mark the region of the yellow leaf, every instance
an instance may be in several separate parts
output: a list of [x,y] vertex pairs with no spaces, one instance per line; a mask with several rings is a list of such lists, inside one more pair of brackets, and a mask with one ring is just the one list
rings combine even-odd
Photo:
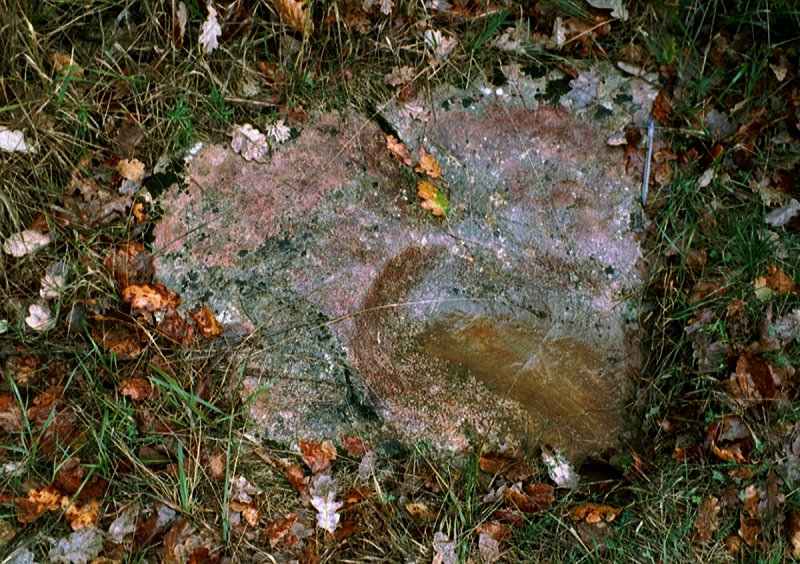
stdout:
[[426,174],[429,177],[435,179],[441,177],[441,167],[437,160],[422,147],[421,146],[419,152],[420,154],[419,163],[415,169],[418,172]]
[[449,204],[447,199],[437,188],[434,184],[427,180],[422,180],[417,183],[418,195],[423,201],[421,205],[422,208],[430,211],[434,216],[441,217],[445,216],[448,210]]

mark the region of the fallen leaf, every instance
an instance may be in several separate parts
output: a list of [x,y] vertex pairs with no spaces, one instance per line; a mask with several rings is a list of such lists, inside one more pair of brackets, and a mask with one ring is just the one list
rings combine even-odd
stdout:
[[751,447],[751,439],[750,432],[740,418],[736,416],[725,416],[710,425],[707,431],[707,443],[711,451],[718,459],[728,462],[745,463]]
[[660,124],[664,125],[668,123],[672,110],[672,103],[668,94],[663,88],[658,93],[652,107],[652,114],[655,120],[657,120]]
[[184,346],[189,346],[194,340],[194,326],[188,323],[176,310],[169,308],[161,321],[157,324],[157,332],[175,343]]
[[56,474],[55,483],[62,492],[67,495],[73,495],[77,493],[81,486],[85,477],[85,470],[81,464],[79,457],[71,457],[64,462],[59,468]]
[[213,312],[208,306],[203,306],[190,313],[191,318],[193,319],[199,330],[202,335],[207,338],[215,338],[221,335],[224,331],[222,324],[218,321]]
[[512,533],[511,528],[507,525],[498,521],[489,521],[483,523],[476,528],[476,531],[481,534],[485,534],[500,542],[504,541],[510,538]]
[[401,162],[407,166],[412,166],[413,162],[410,153],[405,145],[393,135],[387,134],[385,138],[387,147],[392,154]]
[[300,440],[299,445],[303,460],[310,469],[314,475],[327,470],[330,466],[332,461],[336,459],[336,449],[332,442],[328,440],[320,442]]
[[728,385],[729,392],[738,400],[751,401],[773,400],[782,396],[783,383],[780,371],[759,355],[746,352],[741,355],[737,361],[735,373],[731,375]]
[[63,395],[63,388],[56,386],[51,386],[36,395],[27,411],[27,416],[30,421],[36,425],[43,425],[50,417],[51,413],[57,406]]
[[145,401],[153,395],[154,388],[148,379],[140,377],[130,377],[122,380],[119,385],[119,391],[122,396],[127,397],[136,402]]
[[91,562],[97,562],[95,559],[101,552],[103,548],[103,533],[94,527],[88,527],[74,532],[65,538],[59,539],[48,553],[49,562],[53,563],[76,564],[83,564]]
[[93,527],[98,523],[100,512],[100,503],[98,499],[91,500],[84,504],[76,504],[69,501],[65,496],[62,500],[62,506],[65,510],[65,516],[71,528],[75,531],[89,527]]
[[503,476],[511,482],[516,482],[523,481],[531,477],[534,473],[533,468],[518,455],[511,455],[503,453],[483,453],[479,459],[479,469],[490,474]]
[[253,496],[257,495],[262,492],[243,476],[240,475],[231,481],[231,499],[237,501],[248,504],[253,502]]
[[280,119],[267,126],[266,133],[269,138],[275,143],[279,144],[284,143],[291,138],[291,128],[286,125],[283,119]]
[[[396,87],[400,87],[413,82],[416,74],[414,67],[408,66],[402,66],[400,67],[394,66],[390,73],[384,76],[384,82],[388,85]],[[412,163],[406,163],[410,166]]]
[[146,284],[151,282],[155,271],[153,257],[145,249],[144,244],[133,241],[124,244],[110,252],[105,258],[103,263],[118,284],[118,289],[122,291],[131,284]]
[[500,550],[500,544],[497,540],[486,534],[482,533],[479,535],[478,546],[481,559],[483,563],[490,564],[498,561],[501,557]]
[[5,253],[18,258],[34,252],[46,246],[52,241],[48,234],[42,233],[36,230],[29,229],[10,235],[3,244],[3,249]]
[[131,212],[137,224],[142,224],[146,222],[148,218],[147,213],[145,210],[145,206],[142,202],[134,202],[131,208]]
[[92,337],[102,348],[109,352],[116,354],[119,358],[126,359],[136,358],[144,351],[146,344],[145,337],[137,330],[122,322],[112,323],[106,323],[104,322],[92,328]]
[[28,307],[29,315],[25,318],[25,322],[32,330],[39,332],[44,332],[53,328],[56,323],[56,319],[52,317],[52,312],[46,304],[32,304]]
[[718,498],[708,495],[700,505],[694,524],[695,534],[695,539],[702,543],[710,541],[719,527],[719,520],[720,506]]
[[424,147],[419,147],[419,162],[415,169],[417,172],[426,174],[430,178],[435,179],[440,178],[442,173],[440,165],[436,158],[426,151]]
[[250,526],[254,527],[257,525],[259,518],[259,512],[253,503],[243,503],[235,500],[230,502],[229,508],[233,512],[240,513],[245,520]]
[[779,82],[783,82],[788,74],[788,69],[785,65],[781,64],[772,64],[772,62],[769,66],[778,81]]
[[551,451],[547,449],[542,449],[542,459],[547,469],[548,474],[558,487],[573,489],[578,486],[579,477],[572,465],[565,455],[558,450]]
[[367,447],[361,438],[353,436],[342,436],[341,441],[342,445],[347,453],[352,457],[362,457],[367,451]]
[[235,126],[232,131],[231,147],[233,151],[240,155],[247,161],[258,161],[268,154],[270,149],[265,135],[248,123]]
[[456,553],[456,544],[454,541],[450,541],[448,536],[444,532],[438,531],[434,534],[433,543],[434,558],[433,556],[432,564],[457,564],[458,560]]
[[280,17],[281,21],[292,29],[300,33],[304,33],[307,25],[311,27],[310,19],[307,16],[303,2],[296,0],[273,0],[273,4]]
[[180,297],[161,283],[155,283],[153,284],[131,284],[124,288],[122,292],[122,298],[124,302],[129,304],[134,311],[139,311],[154,312],[166,309],[176,308],[181,302]]
[[707,168],[702,174],[698,180],[698,187],[703,188],[707,187],[712,181],[715,177],[715,172],[713,168]]
[[83,69],[77,64],[76,64],[72,55],[60,52],[55,52],[50,55],[50,60],[54,71],[58,74],[74,77],[81,77],[84,73]]
[[289,482],[299,494],[306,495],[308,492],[308,488],[309,478],[304,473],[302,468],[296,464],[290,464],[284,468],[284,472]]
[[120,513],[109,526],[108,533],[109,539],[114,543],[119,544],[123,543],[127,536],[135,534],[137,520],[139,516],[140,510],[139,506],[134,504],[129,506]]
[[587,0],[588,4],[595,8],[605,10],[611,10],[611,15],[612,17],[626,21],[629,16],[624,0]]
[[515,484],[503,492],[504,499],[511,503],[524,513],[534,513],[548,509],[555,500],[553,487],[547,484],[536,484],[526,486],[525,491],[520,488],[519,484]]
[[292,533],[292,529],[297,521],[298,517],[297,513],[290,513],[285,516],[274,520],[269,523],[265,530],[266,535],[269,540],[271,548],[274,548],[280,544],[287,547],[295,546],[300,540]]
[[570,509],[570,517],[575,521],[580,521],[592,525],[602,525],[613,522],[622,510],[612,506],[603,504],[585,503],[576,506]]
[[783,295],[795,293],[797,289],[797,286],[792,278],[775,265],[769,265],[767,275],[756,278],[753,283],[756,296],[759,300],[764,301],[769,300],[774,294]]
[[217,12],[213,6],[212,2],[208,2],[207,7],[208,15],[201,28],[201,33],[199,37],[199,42],[206,54],[212,53],[219,45],[218,40],[223,31],[217,19]]
[[800,213],[800,203],[796,199],[792,198],[787,205],[772,211],[766,215],[765,220],[766,223],[774,227],[780,227],[786,225]]
[[311,498],[311,505],[317,510],[317,526],[331,533],[335,532],[341,517],[338,511],[344,504],[335,500],[336,492],[336,485],[333,479],[327,474],[320,474],[314,477],[310,490]]
[[17,510],[17,518],[20,523],[31,523],[48,511],[54,511],[61,508],[62,495],[54,486],[48,486],[38,489],[33,488],[28,491],[27,497],[23,498],[17,498],[15,502]]
[[419,521],[432,521],[436,518],[436,514],[425,502],[409,502],[405,504],[405,509],[412,518]]
[[37,356],[30,354],[22,354],[9,357],[5,365],[5,371],[14,381],[18,385],[25,386],[31,383],[35,376],[42,366],[42,362]]
[[49,266],[40,282],[40,287],[39,294],[42,299],[49,300],[59,298],[66,286],[66,266],[62,261],[58,261]]
[[184,2],[180,1],[177,6],[173,19],[173,40],[176,46],[178,47],[182,46],[184,37],[186,32],[186,28],[188,21],[188,13],[187,8]]
[[144,178],[145,172],[145,167],[143,163],[137,159],[121,159],[116,166],[117,170],[122,177],[135,183],[140,184]]
[[215,480],[219,481],[225,479],[226,469],[226,453],[222,451],[217,451],[209,457],[209,470],[211,477]]
[[422,200],[421,208],[431,211],[434,216],[443,217],[447,214],[449,207],[449,203],[447,199],[432,183],[427,180],[420,180],[417,186],[418,191],[418,195]]
[[31,147],[26,143],[24,133],[18,130],[12,130],[2,126],[0,126],[0,151],[28,153],[32,151]]
[[787,526],[787,534],[791,548],[791,553],[794,558],[800,558],[800,512],[796,511],[791,511],[789,514]]
[[448,58],[457,44],[457,38],[445,35],[440,30],[428,29],[423,33],[423,37],[425,45],[430,52],[431,56],[431,63],[438,64],[442,62]]
[[50,457],[66,448],[79,438],[81,434],[78,417],[72,409],[64,409],[57,412],[50,423],[46,426],[39,444],[40,450],[44,455]]
[[22,426],[21,411],[14,397],[8,393],[0,393],[0,428],[7,433],[15,433],[21,430]]

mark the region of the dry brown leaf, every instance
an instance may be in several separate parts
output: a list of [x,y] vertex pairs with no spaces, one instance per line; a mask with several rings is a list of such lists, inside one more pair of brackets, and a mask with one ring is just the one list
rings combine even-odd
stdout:
[[660,124],[664,125],[668,123],[672,110],[672,103],[668,93],[663,89],[659,91],[659,92],[652,106],[652,115]]
[[99,325],[92,328],[92,337],[98,343],[107,351],[115,354],[122,359],[130,359],[135,358],[141,354],[146,346],[146,342],[144,337],[138,330],[120,322],[114,323],[108,323],[104,322]]
[[[5,369],[17,385],[25,385],[29,384],[35,373],[41,366],[41,362],[39,358],[33,355],[28,354],[12,356],[6,361]],[[0,407],[1,412],[3,407]]]
[[500,453],[483,453],[479,459],[479,466],[481,470],[490,474],[503,476],[513,483],[523,481],[531,477],[534,472],[533,468],[518,456]]
[[209,457],[209,469],[211,477],[215,480],[220,480],[224,479],[226,471],[226,453],[222,451],[217,451]]
[[72,409],[63,409],[57,413],[50,423],[46,427],[39,444],[41,452],[46,456],[51,456],[58,453],[78,439],[81,434],[78,417]]
[[30,489],[26,498],[17,498],[15,502],[17,509],[17,518],[20,523],[31,523],[37,519],[46,512],[58,510],[61,506],[62,495],[54,486],[47,486],[39,489]]
[[510,527],[507,525],[498,521],[490,521],[483,523],[476,528],[476,532],[488,535],[496,541],[501,542],[510,538],[512,532]]
[[532,513],[542,511],[548,509],[554,500],[554,488],[547,484],[534,484],[536,485],[526,486],[527,491],[523,491],[516,485],[506,489],[503,493],[504,499],[512,504],[525,513]]
[[[756,295],[761,299],[768,298],[772,292],[782,295],[795,293],[797,289],[797,285],[792,278],[775,265],[770,265],[766,276],[759,277],[754,280],[754,287],[756,291]],[[766,293],[764,289],[771,291]]]
[[342,445],[350,457],[362,457],[367,451],[367,447],[362,439],[354,436],[342,436],[341,441]]
[[181,302],[180,297],[161,283],[156,283],[152,284],[131,284],[124,288],[122,292],[122,298],[124,302],[129,304],[133,310],[153,312],[171,308],[176,308]]
[[246,522],[251,526],[255,527],[257,525],[259,518],[259,512],[253,503],[245,503],[234,500],[230,502],[230,507],[231,511],[241,513]]
[[695,535],[696,540],[702,543],[710,541],[719,527],[719,518],[720,508],[719,499],[712,496],[707,496],[700,506],[694,523]]
[[104,265],[116,280],[119,290],[122,291],[131,284],[147,284],[151,281],[155,272],[153,258],[150,254],[146,252],[143,244],[139,242],[128,242],[108,254],[104,260]]
[[8,433],[15,433],[21,430],[22,426],[21,411],[18,406],[15,397],[8,393],[0,393],[0,429]]
[[401,162],[407,166],[412,166],[413,162],[410,153],[405,145],[399,140],[395,136],[387,134],[385,138],[387,147],[392,154]]
[[787,533],[791,549],[791,553],[794,558],[800,558],[800,512],[796,511],[791,511],[789,515],[787,526]]
[[157,328],[159,333],[175,343],[184,346],[190,345],[194,340],[194,326],[190,324],[174,309],[170,307],[162,320],[158,323]]
[[52,410],[55,409],[58,403],[62,399],[63,389],[59,386],[51,386],[41,392],[33,399],[32,404],[28,409],[27,414],[28,419],[36,425],[40,425],[46,422],[50,416]]
[[441,217],[445,216],[447,212],[447,199],[442,195],[434,184],[427,180],[420,180],[417,185],[418,197],[423,200],[421,206],[425,209],[430,211],[434,216]]
[[140,377],[130,377],[122,380],[119,385],[120,394],[136,402],[148,400],[152,395],[154,390],[152,385],[148,379]]
[[440,178],[442,173],[440,165],[436,158],[427,152],[424,147],[419,147],[419,162],[415,169],[417,172],[426,174],[430,178],[435,179]]
[[284,467],[284,472],[288,480],[298,493],[302,495],[307,495],[309,488],[309,480],[307,476],[306,477],[303,470],[298,464],[291,464]]
[[280,17],[281,21],[287,25],[292,29],[300,33],[304,33],[307,24],[311,28],[311,22],[306,12],[305,7],[303,2],[298,0],[273,0],[273,4]]
[[99,519],[101,506],[99,500],[95,499],[91,500],[84,504],[80,505],[70,502],[68,498],[64,497],[61,502],[62,506],[65,510],[65,516],[72,530],[78,530],[96,525]]
[[193,319],[199,330],[202,335],[207,338],[215,338],[219,336],[223,333],[223,327],[209,307],[205,305],[190,313],[191,318]]
[[330,466],[332,461],[336,459],[336,449],[332,442],[327,440],[321,442],[300,440],[299,445],[303,459],[314,475],[327,470]]
[[602,526],[608,523],[613,522],[622,510],[609,505],[590,503],[585,503],[576,506],[570,509],[570,517],[575,521],[580,522],[584,522],[588,524]]
[[436,514],[425,502],[409,502],[405,504],[405,509],[412,518],[419,521],[431,521],[436,518]]
[[750,432],[740,418],[735,416],[726,416],[711,424],[707,431],[707,443],[710,450],[718,459],[728,462],[745,463],[747,459],[747,455],[751,449],[752,443]]
[[735,399],[746,401],[753,401],[772,400],[783,396],[783,383],[780,371],[774,367],[761,356],[748,352],[744,352],[737,361],[735,373],[731,375],[728,385],[728,390]]
[[84,75],[84,69],[75,63],[73,56],[62,52],[55,52],[50,55],[50,60],[54,71],[58,74],[64,74],[73,77],[80,77]]
[[272,548],[280,544],[287,547],[295,546],[300,540],[291,532],[292,528],[297,521],[298,516],[297,513],[290,513],[285,516],[274,520],[267,525],[265,532]]
[[55,483],[62,492],[67,495],[73,495],[78,492],[85,476],[85,470],[80,463],[80,457],[72,457],[62,464],[57,473],[55,479]]
[[143,163],[137,159],[121,159],[117,165],[117,172],[124,178],[133,182],[141,183],[144,178],[145,172],[145,167]]
[[134,202],[131,209],[131,212],[137,224],[141,224],[146,222],[148,218],[147,213],[145,210],[145,205],[141,202]]
[[758,536],[761,531],[761,527],[760,520],[756,518],[746,516],[744,512],[740,512],[740,525],[738,530],[738,534],[747,545],[751,547],[755,546]]

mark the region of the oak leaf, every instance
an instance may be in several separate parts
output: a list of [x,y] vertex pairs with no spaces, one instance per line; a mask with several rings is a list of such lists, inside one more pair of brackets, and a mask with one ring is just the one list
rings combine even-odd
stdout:
[[144,401],[150,398],[153,394],[154,388],[148,379],[140,377],[131,377],[123,379],[120,383],[119,390],[121,395],[127,397],[136,402]]
[[68,498],[64,497],[61,502],[62,506],[65,510],[65,516],[70,526],[74,531],[89,527],[96,525],[99,519],[101,506],[99,500],[95,499],[91,500],[84,504],[77,504],[70,502]]
[[180,297],[161,283],[155,283],[153,284],[132,284],[123,289],[122,294],[123,301],[129,304],[133,310],[154,312],[170,308],[176,308],[181,302]]
[[405,145],[399,140],[395,136],[387,134],[385,138],[387,147],[390,152],[401,162],[407,166],[412,166],[413,162],[410,153]]
[[418,196],[422,201],[421,208],[431,211],[434,216],[443,217],[447,214],[449,207],[449,203],[446,197],[438,189],[434,184],[427,180],[420,180],[417,186]]
[[47,486],[39,489],[30,489],[26,497],[17,499],[15,503],[17,508],[17,518],[20,523],[31,523],[37,519],[46,512],[58,510],[61,506],[61,502],[63,497],[59,491],[53,486]]
[[435,179],[440,178],[442,173],[441,166],[435,157],[426,151],[424,147],[420,147],[419,152],[419,162],[415,169],[417,172],[426,174],[430,178]]
[[313,474],[317,474],[326,470],[330,467],[332,461],[336,459],[336,449],[332,442],[328,440],[320,442],[300,440],[299,445],[303,459],[306,464],[311,470]]
[[311,22],[307,15],[305,7],[301,1],[297,0],[273,0],[273,4],[281,19],[281,21],[287,25],[292,29],[300,33],[304,33],[307,23],[310,28]]
[[202,335],[207,338],[214,338],[220,336],[223,332],[223,326],[217,319],[212,310],[207,306],[203,306],[189,314],[193,319],[199,330]]

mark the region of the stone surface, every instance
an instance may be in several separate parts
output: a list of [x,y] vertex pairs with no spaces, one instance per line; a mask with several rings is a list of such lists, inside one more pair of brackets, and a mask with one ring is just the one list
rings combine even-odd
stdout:
[[384,112],[384,117],[413,152],[423,145],[443,166],[441,185],[452,206],[446,220],[436,219],[418,205],[413,171],[398,164],[386,150],[383,131],[373,122],[358,116],[323,115],[265,164],[247,163],[224,146],[208,146],[189,164],[186,183],[167,192],[162,201],[166,213],[156,232],[159,276],[191,304],[205,300],[216,310],[245,362],[244,396],[252,398],[251,413],[266,436],[279,440],[353,432],[374,432],[427,441],[444,448],[463,448],[473,436],[495,441],[556,445],[577,456],[612,446],[624,427],[624,405],[640,360],[634,299],[641,282],[639,247],[632,226],[636,220],[639,176],[626,176],[621,149],[606,146],[608,136],[642,112],[643,84],[617,77],[609,81],[616,91],[587,94],[585,80],[576,80],[559,108],[542,103],[543,83],[517,76],[504,90],[478,86],[468,91],[450,89]]

